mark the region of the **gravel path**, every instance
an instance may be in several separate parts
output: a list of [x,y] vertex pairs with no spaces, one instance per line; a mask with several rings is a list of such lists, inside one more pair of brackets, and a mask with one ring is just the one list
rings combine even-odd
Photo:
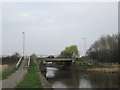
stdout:
[[21,65],[18,70],[9,77],[7,79],[3,80],[2,81],[2,88],[13,88],[22,80],[24,76],[27,72],[27,68],[24,68],[24,66],[27,61],[28,60],[24,60],[21,64]]

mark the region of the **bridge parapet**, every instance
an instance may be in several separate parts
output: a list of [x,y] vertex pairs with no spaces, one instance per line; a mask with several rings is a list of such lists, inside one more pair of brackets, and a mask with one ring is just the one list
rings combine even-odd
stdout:
[[47,62],[51,62],[62,61],[74,61],[74,59],[72,58],[39,58],[39,60]]

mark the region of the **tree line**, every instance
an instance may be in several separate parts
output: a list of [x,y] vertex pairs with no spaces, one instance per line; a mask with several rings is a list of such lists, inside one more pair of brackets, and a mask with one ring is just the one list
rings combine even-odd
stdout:
[[120,41],[120,34],[115,34],[113,35],[109,35],[103,36],[99,39],[93,43],[86,53],[87,56],[95,61],[99,62],[112,63],[120,63],[118,61],[118,57],[120,54],[118,52],[119,47],[118,47],[120,44],[119,39]]

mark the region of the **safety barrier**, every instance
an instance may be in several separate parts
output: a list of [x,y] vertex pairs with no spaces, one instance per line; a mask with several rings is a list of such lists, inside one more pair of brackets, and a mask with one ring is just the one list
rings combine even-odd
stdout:
[[28,62],[28,68],[30,64],[30,56]]
[[16,68],[18,68],[22,60],[22,57],[20,57],[20,58],[16,64]]
[[30,57],[27,59],[25,59],[25,63],[24,68],[28,68],[30,64]]

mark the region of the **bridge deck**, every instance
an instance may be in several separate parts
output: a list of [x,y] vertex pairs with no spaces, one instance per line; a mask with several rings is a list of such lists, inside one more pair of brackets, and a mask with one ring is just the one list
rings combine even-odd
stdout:
[[70,58],[40,58],[40,60],[48,62],[59,61],[72,61],[74,59]]

